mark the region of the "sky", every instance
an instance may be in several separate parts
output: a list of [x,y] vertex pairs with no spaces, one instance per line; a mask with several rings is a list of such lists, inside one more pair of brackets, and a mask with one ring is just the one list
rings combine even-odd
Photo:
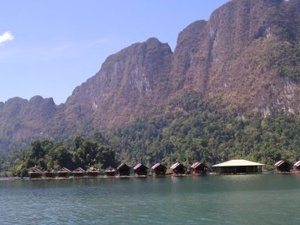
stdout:
[[56,104],[64,103],[75,88],[97,73],[107,57],[137,42],[143,42],[152,37],[156,37],[163,43],[168,43],[174,51],[179,32],[196,20],[208,20],[212,12],[229,0],[191,0],[185,1],[177,0],[76,0],[11,0],[1,1],[0,16],[0,102],[5,102],[12,97],[20,97],[28,100],[34,96],[39,95],[45,98],[52,97]]

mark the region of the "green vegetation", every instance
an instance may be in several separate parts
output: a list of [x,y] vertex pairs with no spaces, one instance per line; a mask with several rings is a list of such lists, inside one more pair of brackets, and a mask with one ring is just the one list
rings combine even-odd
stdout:
[[295,43],[293,44],[287,41],[283,41],[285,42],[278,42],[272,49],[269,56],[269,62],[272,67],[276,68],[278,74],[282,77],[288,78],[289,79],[295,82],[300,82],[300,43]]
[[101,134],[97,133],[93,139],[78,137],[74,138],[74,139],[69,147],[67,144],[59,143],[55,143],[48,140],[38,141],[33,142],[30,149],[21,152],[21,156],[16,159],[12,168],[13,175],[22,177],[28,175],[28,169],[35,167],[39,168],[43,170],[50,169],[58,169],[62,167],[66,167],[71,170],[73,170],[78,167],[82,167],[83,169],[87,169],[88,167],[93,166],[104,169],[109,166],[116,166],[115,154],[113,150],[108,146],[99,141],[103,141]]
[[158,111],[156,115],[149,117],[144,117],[139,119],[132,124],[118,129],[109,136],[110,144],[116,152],[120,160],[133,162],[141,161],[150,165],[157,161],[161,161],[169,165],[177,161],[190,165],[196,161],[201,161],[205,162],[209,165],[223,161],[236,158],[242,158],[261,162],[266,164],[266,169],[273,169],[273,166],[276,161],[283,158],[288,160],[294,162],[300,158],[300,138],[298,135],[300,131],[300,118],[297,116],[280,114],[274,115],[264,118],[260,115],[250,119],[240,119],[235,115],[226,111],[224,106],[216,99],[205,100],[203,96],[193,92],[188,92],[183,95],[175,97],[165,108]]
[[208,99],[198,93],[191,91],[176,96],[163,107],[156,109],[151,116],[141,117],[134,122],[105,134],[105,138],[101,133],[94,134],[92,138],[78,137],[58,143],[47,140],[33,142],[28,150],[15,152],[9,156],[1,157],[1,172],[11,168],[14,175],[25,176],[30,168],[37,167],[42,169],[66,167],[72,170],[80,166],[85,169],[92,166],[104,169],[109,166],[115,166],[121,161],[133,166],[138,162],[142,162],[150,166],[159,161],[169,166],[177,161],[190,165],[196,161],[203,161],[209,166],[216,163],[235,158],[242,158],[260,162],[266,164],[266,169],[273,169],[276,161],[284,159],[294,163],[300,159],[300,117],[295,115],[281,114],[274,114],[266,118],[259,115],[249,118],[241,117],[236,114],[227,111],[225,106],[217,99]]
[[299,62],[300,58],[300,35],[299,22],[300,18],[299,13],[299,9],[300,3],[296,0],[285,1],[281,0],[276,0],[277,4],[274,4],[273,7],[270,7],[270,22],[272,25],[272,32],[278,39],[276,44],[271,48],[269,53],[270,59],[269,61],[271,66],[275,68],[280,76],[285,77],[291,80],[296,82],[300,82],[300,66]]

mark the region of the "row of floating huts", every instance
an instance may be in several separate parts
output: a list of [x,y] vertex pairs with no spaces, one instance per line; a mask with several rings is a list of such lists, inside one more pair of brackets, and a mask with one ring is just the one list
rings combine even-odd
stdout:
[[[37,168],[32,168],[29,172],[29,178],[34,179],[39,179],[43,178],[47,179],[56,178],[66,178],[75,177],[73,178],[87,177],[91,178],[100,176],[100,170],[95,167],[90,167],[89,169],[85,170],[79,167],[72,171],[64,167],[56,171],[52,169],[43,171]],[[171,166],[171,173],[167,173],[167,167],[160,163],[154,164],[151,168],[152,176],[161,177],[167,175],[182,176],[186,174],[191,173],[194,175],[206,175],[207,170],[207,166],[203,163],[197,162],[192,165],[189,169],[181,163],[178,162]],[[147,177],[149,174],[149,169],[145,164],[139,163],[132,168],[126,164],[127,163],[121,163],[116,169],[110,166],[104,170],[104,175],[108,177],[130,177],[132,169],[136,177]]]
[[[132,168],[125,163],[120,164],[117,168],[109,167],[105,169],[104,174],[107,177],[131,177],[131,172],[133,169],[134,177],[145,177],[149,176],[160,177],[164,177],[165,175],[180,176],[184,176],[188,174],[198,176],[203,176],[207,174],[208,168],[204,163],[198,162],[195,163],[188,168],[181,163],[177,162],[171,166],[168,172],[167,167],[160,163],[155,163],[151,168],[151,174],[149,174],[149,169],[146,165],[139,163]],[[43,171],[37,168],[32,168],[29,172],[29,179],[43,179],[66,178],[74,177],[75,178],[81,178],[85,177],[92,178],[98,177],[100,174],[100,170],[95,167],[90,167],[89,169],[85,170],[79,167],[72,171],[64,167],[56,171],[52,169]],[[234,159],[236,160],[231,160],[211,166],[215,174],[253,174],[262,172],[262,168],[264,164],[259,163],[241,159]],[[292,171],[291,166],[287,161],[281,160],[275,163],[276,171],[281,172],[289,172],[300,173],[300,161],[296,162]]]

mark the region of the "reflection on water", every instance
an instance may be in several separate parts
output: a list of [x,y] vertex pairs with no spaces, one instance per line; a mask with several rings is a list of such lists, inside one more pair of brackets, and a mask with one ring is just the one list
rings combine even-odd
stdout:
[[261,175],[239,175],[196,177],[176,177],[137,179],[90,179],[35,181],[0,181],[0,217],[1,225],[12,224],[125,224],[209,224],[230,224],[234,225],[253,224],[267,225],[272,224],[300,224],[299,201],[300,175],[263,174]]

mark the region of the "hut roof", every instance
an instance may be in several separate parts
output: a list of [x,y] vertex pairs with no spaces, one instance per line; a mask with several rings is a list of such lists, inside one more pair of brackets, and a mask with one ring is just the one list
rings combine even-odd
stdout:
[[85,169],[84,171],[81,167],[79,167],[77,168],[71,172],[75,173],[85,173]]
[[199,162],[197,162],[195,163],[190,167],[194,169],[201,165],[205,166],[203,167],[208,167],[204,164]]
[[286,162],[284,160],[280,160],[274,164],[277,168],[278,167],[282,165],[282,164]]
[[259,163],[246,160],[241,159],[237,159],[235,160],[231,160],[221,163],[214,165],[212,166],[215,167],[228,167],[245,166],[263,166],[264,164]]
[[37,173],[42,174],[42,171],[40,169],[36,168],[32,168],[29,172],[29,174],[33,173]]
[[106,168],[105,172],[115,172],[116,170],[116,169],[110,166],[107,168]]
[[171,166],[171,169],[174,169],[180,166],[186,167],[184,165],[178,162],[177,162]]
[[135,170],[136,170],[142,167],[144,167],[148,169],[148,167],[140,163],[137,164],[137,165],[132,168]]
[[297,162],[293,165],[297,167],[300,166],[300,161]]
[[57,172],[53,169],[48,169],[43,172],[45,173],[53,173]]
[[98,171],[100,170],[95,167],[91,167],[86,171],[89,172],[100,172]]
[[150,168],[154,169],[158,168],[160,166],[167,168],[165,166],[160,163],[157,163],[155,164]]
[[125,163],[120,164],[117,168],[117,170],[121,169],[122,167],[131,168]]
[[60,173],[71,173],[71,171],[65,167],[62,168],[56,172]]

